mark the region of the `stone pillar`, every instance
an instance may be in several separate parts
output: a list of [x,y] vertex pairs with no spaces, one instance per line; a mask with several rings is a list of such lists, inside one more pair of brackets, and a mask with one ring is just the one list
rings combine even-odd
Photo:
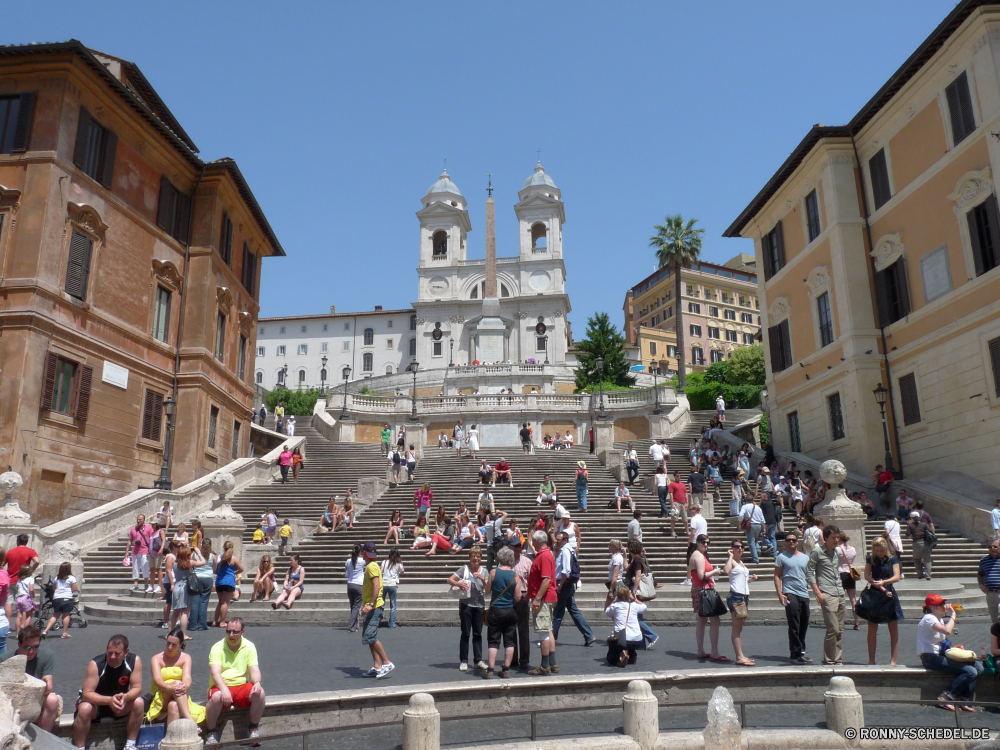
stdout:
[[[242,537],[245,524],[243,517],[232,509],[225,496],[235,488],[235,479],[231,473],[217,470],[209,479],[210,487],[220,494],[212,510],[204,512],[197,517],[201,521],[205,538],[212,542],[212,550],[218,554],[223,553],[225,541],[233,541],[234,555],[242,560],[243,554],[243,544]],[[246,566],[247,570],[252,570]]]
[[626,694],[623,699],[623,732],[637,742],[641,750],[652,750],[658,740],[659,732],[658,700],[653,694],[649,682],[642,680],[634,680],[629,682]]
[[595,450],[598,456],[601,456],[602,451],[614,452],[614,422],[611,420],[595,420],[593,423],[595,434]]
[[34,547],[37,543],[38,526],[31,523],[30,515],[22,510],[13,496],[23,485],[23,479],[17,472],[10,471],[0,474],[0,492],[3,496],[4,505],[0,509],[0,546],[9,549],[16,546],[16,537],[22,534],[28,534],[28,545]]
[[336,442],[352,443],[355,442],[355,422],[353,418],[343,419],[338,418],[334,428],[334,436]]
[[730,693],[724,686],[717,686],[714,691],[708,705],[708,723],[703,733],[704,741],[704,750],[741,750],[742,744],[741,740],[742,728]]
[[160,741],[159,746],[160,750],[202,750],[203,743],[199,735],[197,725],[193,720],[180,718],[170,723],[167,728],[164,739]]
[[424,458],[424,454],[427,441],[427,435],[426,426],[420,422],[408,422],[405,424],[406,434],[406,446],[407,450],[412,444],[419,460]]
[[433,695],[426,693],[415,693],[410,697],[408,707],[403,713],[402,750],[440,750],[440,714],[435,706]]
[[860,505],[847,497],[842,485],[848,473],[843,463],[836,460],[827,460],[821,464],[819,473],[823,481],[830,485],[824,502],[814,510],[814,516],[822,518],[827,526],[834,525],[849,536],[851,545],[858,551],[858,559],[855,563],[856,567],[863,568],[864,555],[867,548],[864,527],[866,516]]
[[[857,730],[864,726],[863,698],[856,690],[854,680],[845,676],[835,676],[830,679],[829,689],[824,693],[827,728],[845,737],[848,747],[856,747],[859,743]],[[853,738],[848,736],[847,729],[852,729]]]

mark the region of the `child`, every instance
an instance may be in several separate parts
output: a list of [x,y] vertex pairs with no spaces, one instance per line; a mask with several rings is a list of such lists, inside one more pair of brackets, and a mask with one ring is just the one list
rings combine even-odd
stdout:
[[287,544],[293,532],[288,519],[285,519],[279,530],[280,541],[279,554],[283,555],[286,554],[286,550]]
[[396,628],[397,598],[397,593],[400,576],[404,573],[404,568],[399,550],[393,547],[389,553],[387,560],[382,562],[381,569],[384,583],[385,603],[389,609],[388,627]]
[[242,575],[242,571],[235,573],[235,589],[233,594],[232,601],[234,602],[239,600],[241,595],[241,591],[240,587]]
[[34,597],[34,586],[35,580],[31,573],[32,569],[30,565],[23,565],[19,572],[19,578],[16,591],[16,610],[17,614],[16,625],[18,632],[31,623],[31,617],[36,608]]
[[67,639],[72,637],[68,632],[70,624],[74,595],[77,591],[77,580],[72,574],[71,563],[64,562],[60,565],[54,585],[53,602],[53,613],[41,635],[44,639],[55,624],[58,616],[62,615],[62,625],[63,631],[61,638]]
[[258,523],[257,527],[253,533],[253,544],[264,544],[264,532],[262,527],[262,523]]

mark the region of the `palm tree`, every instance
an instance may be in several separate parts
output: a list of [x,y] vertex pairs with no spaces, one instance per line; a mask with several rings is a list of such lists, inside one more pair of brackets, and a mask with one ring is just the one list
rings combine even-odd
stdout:
[[698,219],[692,219],[685,222],[681,215],[666,216],[662,225],[654,225],[656,233],[650,240],[650,246],[655,248],[657,260],[659,267],[670,266],[673,270],[675,286],[674,302],[677,349],[679,392],[683,392],[685,384],[685,359],[683,329],[683,317],[681,301],[681,268],[688,268],[699,259],[702,246],[701,234],[706,230],[694,227]]

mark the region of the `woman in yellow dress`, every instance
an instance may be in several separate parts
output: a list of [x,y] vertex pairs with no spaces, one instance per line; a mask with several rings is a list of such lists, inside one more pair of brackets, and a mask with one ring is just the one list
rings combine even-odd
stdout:
[[181,628],[176,627],[167,634],[164,651],[151,657],[152,684],[151,688],[152,698],[145,719],[152,722],[164,717],[167,724],[178,718],[191,719],[200,724],[206,720],[206,709],[192,700],[188,693],[192,683],[192,660],[190,655],[184,653],[184,634]]

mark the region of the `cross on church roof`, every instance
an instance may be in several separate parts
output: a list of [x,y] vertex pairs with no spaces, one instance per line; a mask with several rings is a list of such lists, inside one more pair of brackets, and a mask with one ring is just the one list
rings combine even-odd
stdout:
[[541,149],[539,148],[536,153],[537,153],[537,162],[539,166],[541,164],[540,159],[540,157]]

